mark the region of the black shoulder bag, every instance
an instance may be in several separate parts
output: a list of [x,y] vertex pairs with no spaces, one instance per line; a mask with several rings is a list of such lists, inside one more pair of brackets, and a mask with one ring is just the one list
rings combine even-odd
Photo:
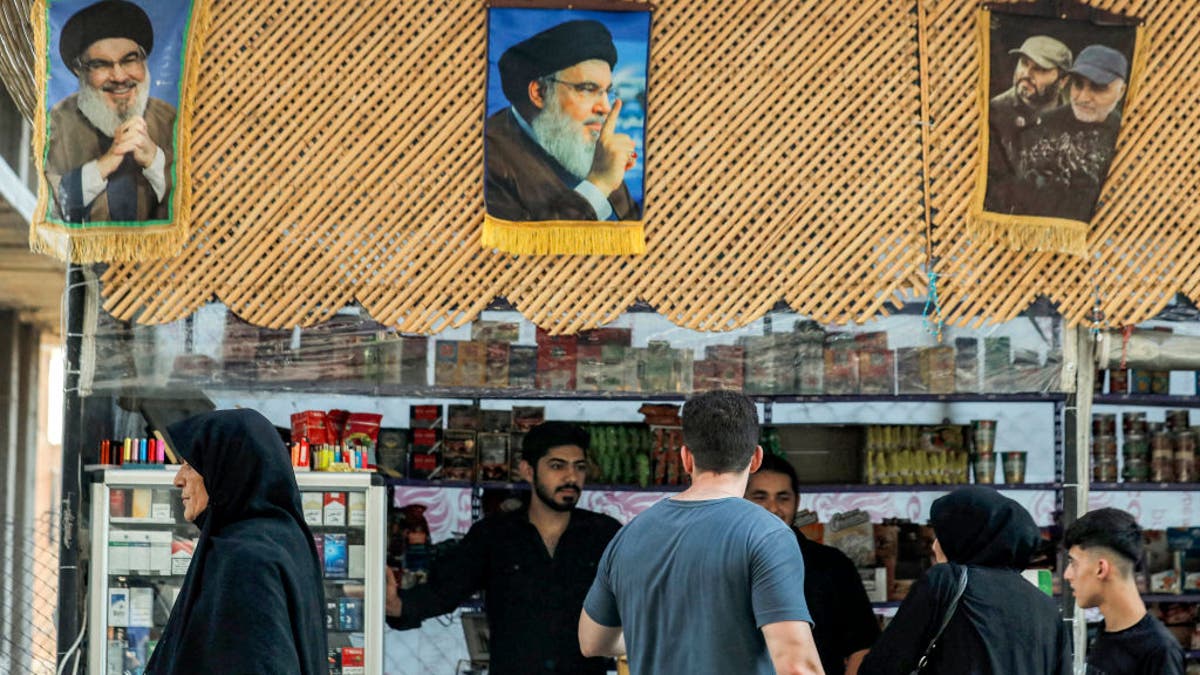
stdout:
[[918,675],[924,671],[930,656],[936,647],[939,640],[953,616],[956,610],[967,584],[968,576],[967,567],[963,565],[956,590],[946,610],[939,629],[930,642],[924,653],[918,661],[916,668],[912,671],[912,675]]

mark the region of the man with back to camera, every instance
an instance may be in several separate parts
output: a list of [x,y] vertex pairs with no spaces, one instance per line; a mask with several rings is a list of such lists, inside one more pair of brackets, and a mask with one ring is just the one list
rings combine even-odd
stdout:
[[52,216],[68,222],[126,222],[168,218],[176,109],[164,101],[149,97],[151,78],[145,61],[154,44],[153,27],[144,9],[123,0],[104,0],[78,11],[65,24],[60,37],[60,54],[64,63],[78,79],[78,91],[56,104],[49,112],[49,145],[46,160],[46,175],[52,191]]
[[[826,675],[855,675],[869,649],[880,634],[879,625],[854,563],[840,550],[810,540],[793,527],[805,563],[804,592],[814,621],[813,635]],[[767,454],[756,472],[750,475],[745,497],[774,514],[790,526],[794,521],[798,506],[799,483],[794,467],[784,458]]]
[[1126,57],[1119,51],[1103,45],[1089,45],[1080,52],[1069,71],[1070,103],[1046,114],[1040,127],[1030,134],[1020,154],[1017,197],[1026,214],[1090,221],[1115,152],[1115,146],[1121,122],[1120,105],[1126,89],[1128,65]]
[[402,630],[418,627],[423,619],[451,612],[476,591],[484,590],[489,630],[490,672],[494,675],[578,674],[601,675],[607,672],[606,659],[582,656],[575,629],[579,613],[602,553],[620,526],[616,519],[576,507],[586,478],[588,434],[576,425],[549,420],[533,428],[523,439],[520,473],[533,487],[529,505],[514,512],[493,514],[474,524],[460,545],[434,564],[427,583],[399,592],[394,574],[388,570],[386,614],[389,627]]
[[802,675],[823,673],[810,626],[812,622],[804,596],[804,563],[794,536],[778,518],[742,498],[749,475],[763,461],[755,403],[738,392],[714,391],[694,396],[683,406],[682,464],[693,480],[690,488],[645,510],[618,533],[605,552],[579,618],[579,644],[586,655],[619,655],[628,651],[632,673],[740,674],[783,673]]
[[1066,88],[1068,77],[1067,72],[1072,63],[1072,53],[1065,44],[1049,36],[1035,35],[1025,40],[1020,48],[1010,50],[1009,54],[1017,57],[1012,77],[1013,86],[990,100],[988,114],[990,138],[988,161],[988,190],[985,203],[985,210],[997,212],[1009,212],[1013,205],[1011,191],[1022,140],[1027,133],[1041,125],[1043,115],[1067,103]]
[[610,104],[612,72],[618,57],[610,32],[601,22],[577,19],[554,26],[506,49],[498,63],[503,92],[512,105],[491,115],[485,122],[485,199],[488,215],[511,221],[576,220],[637,220],[641,212],[624,182],[624,175],[637,161],[632,137],[614,132],[622,101]]
[[1106,508],[1086,513],[1066,530],[1063,546],[1067,549],[1068,563],[1063,577],[1071,586],[1079,606],[1083,608],[1098,607],[1105,618],[1100,634],[1087,651],[1088,675],[1182,675],[1185,671],[1181,645],[1159,620],[1149,614],[1137,588],[1134,573],[1135,567],[1142,558],[1143,540],[1141,529],[1132,515],[1118,509]]

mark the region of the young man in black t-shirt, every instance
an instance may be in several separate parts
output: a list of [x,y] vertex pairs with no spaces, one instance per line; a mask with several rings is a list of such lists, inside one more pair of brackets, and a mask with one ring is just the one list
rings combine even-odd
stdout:
[[1088,675],[1184,675],[1183,649],[1172,634],[1155,618],[1148,613],[1136,586],[1133,571],[1142,554],[1142,532],[1133,516],[1117,509],[1105,508],[1085,514],[1068,528],[1063,541],[1069,556],[1064,577],[1075,593],[1077,605],[1084,608],[1098,607],[1105,618],[1100,634],[1087,652]]

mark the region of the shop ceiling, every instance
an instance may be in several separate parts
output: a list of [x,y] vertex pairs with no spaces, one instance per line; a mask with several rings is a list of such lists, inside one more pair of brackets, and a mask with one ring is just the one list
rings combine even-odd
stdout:
[[[800,1],[661,0],[655,3],[647,126],[646,254],[640,257],[513,257],[482,250],[482,129],[486,68],[486,3],[439,0],[417,3],[213,2],[213,29],[202,62],[193,129],[196,203],[191,241],[174,259],[111,266],[103,277],[107,308],[118,317],[153,323],[181,319],[215,296],[252,324],[274,327],[315,324],[357,301],[378,321],[410,331],[431,332],[471,320],[495,297],[507,297],[527,318],[557,333],[601,326],[641,299],[681,326],[704,331],[729,330],[757,319],[781,299],[800,313],[826,322],[864,319],[927,290],[926,262],[934,258],[944,317],[954,323],[1010,321],[1040,296],[1051,298],[1071,324],[1136,322],[1152,317],[1179,292],[1200,298],[1200,86],[1196,86],[1195,45],[1200,43],[1200,3],[1098,2],[1107,10],[1144,19],[1151,54],[1141,93],[1130,109],[1110,178],[1112,193],[1091,227],[1088,258],[1011,249],[970,241],[964,221],[976,174],[979,140],[977,3],[958,0]],[[0,75],[30,82],[28,22],[0,24]],[[3,3],[20,17],[30,0]]]
[[58,333],[60,328],[62,294],[65,282],[65,269],[64,264],[51,257],[30,253],[28,243],[29,231],[28,221],[4,198],[0,197],[0,307],[18,310],[23,322],[33,323],[45,332]]

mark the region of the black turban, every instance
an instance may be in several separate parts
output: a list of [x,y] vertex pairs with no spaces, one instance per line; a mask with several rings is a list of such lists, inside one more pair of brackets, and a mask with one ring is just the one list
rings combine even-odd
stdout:
[[556,25],[512,46],[503,53],[498,64],[503,92],[511,103],[522,103],[527,101],[527,88],[530,81],[545,76],[587,60],[596,59],[606,61],[612,68],[617,63],[617,54],[610,31],[601,23],[593,20],[575,20]]
[[126,38],[138,44],[148,55],[153,49],[153,28],[146,12],[133,3],[122,0],[104,0],[87,7],[72,15],[63,28],[60,39],[60,55],[64,63],[74,72],[76,68],[76,60],[96,41],[109,38]]

